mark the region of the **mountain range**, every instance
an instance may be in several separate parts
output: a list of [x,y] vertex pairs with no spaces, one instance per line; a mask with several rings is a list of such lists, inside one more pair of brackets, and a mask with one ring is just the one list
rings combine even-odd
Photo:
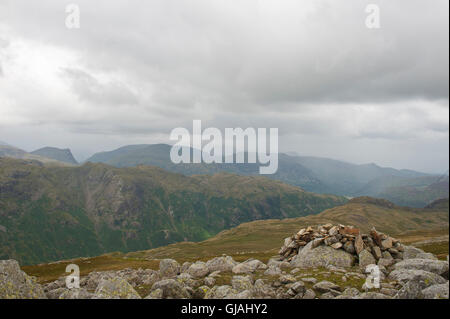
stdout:
[[[365,164],[359,165],[331,159],[315,157],[300,156],[295,153],[279,153],[279,170],[274,174],[266,177],[303,188],[307,191],[323,194],[333,194],[350,197],[367,196],[384,198],[400,205],[415,207],[423,207],[437,199],[449,197],[449,182],[448,175],[441,176],[428,174],[411,170],[387,168],[373,164]],[[171,172],[179,173],[188,176],[203,174],[211,175],[221,172],[227,172],[245,176],[259,176],[259,164],[204,164],[174,164],[170,159],[170,145],[162,144],[127,145],[112,151],[96,153],[85,162],[102,163],[117,167],[133,167],[139,165],[150,165],[159,167]],[[0,156],[6,156],[25,159],[35,159],[47,164],[60,165],[76,165],[77,163],[69,149],[58,149],[48,147],[29,153],[7,145],[0,147]]]
[[[359,165],[326,158],[298,156],[294,154],[287,154],[279,153],[279,168],[276,174],[266,176],[272,179],[281,181],[291,185],[298,186],[308,191],[324,194],[334,194],[351,197],[360,196],[369,196],[385,198],[399,205],[422,207],[437,199],[448,197],[449,189],[449,183],[448,176],[438,176],[410,170],[381,167],[375,164],[367,164]],[[187,175],[204,174],[213,174],[219,172],[231,172],[239,175],[254,176],[259,175],[259,164],[173,164],[170,159],[170,150],[171,146],[163,144],[155,145],[134,145],[122,147],[112,151],[95,154],[86,161],[104,163],[118,167],[131,167],[137,165],[154,165],[170,171]]]
[[220,173],[212,175],[190,176],[169,172],[158,167],[142,166],[119,168],[100,163],[89,163],[79,166],[47,166],[36,161],[5,158],[0,158],[0,259],[14,258],[26,264],[84,256],[93,256],[112,251],[126,252],[151,248],[182,241],[198,241],[207,239],[219,232],[246,222],[260,219],[289,218],[316,214],[328,208],[343,204],[348,200],[342,196],[314,194],[293,186],[263,177],[243,176],[227,173]]

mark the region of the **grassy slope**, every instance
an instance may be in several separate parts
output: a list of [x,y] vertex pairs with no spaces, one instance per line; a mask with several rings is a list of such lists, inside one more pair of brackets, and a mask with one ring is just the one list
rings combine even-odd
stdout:
[[[399,238],[403,241],[410,243],[438,236],[448,235],[449,216],[447,210],[437,210],[411,209],[386,205],[384,201],[365,199],[357,199],[347,204],[327,210],[318,215],[291,219],[256,221],[242,224],[232,229],[223,231],[214,237],[200,243],[184,242],[145,251],[129,253],[125,255],[117,253],[86,259],[80,259],[47,265],[28,266],[22,268],[28,273],[36,276],[42,281],[53,280],[64,274],[65,266],[72,262],[79,264],[83,275],[93,270],[107,270],[139,267],[157,269],[159,264],[158,259],[167,258],[174,258],[180,262],[198,260],[207,260],[213,257],[225,254],[233,256],[237,261],[242,261],[252,257],[266,261],[276,254],[284,239],[305,226],[323,224],[328,222],[354,225],[367,232],[373,225],[379,230]],[[448,238],[446,242],[433,243],[421,246],[424,250],[439,254],[448,254]]]

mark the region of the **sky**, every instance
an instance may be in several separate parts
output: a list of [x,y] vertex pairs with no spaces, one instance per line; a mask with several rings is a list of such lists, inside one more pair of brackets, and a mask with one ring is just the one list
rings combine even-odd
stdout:
[[[142,1],[76,0],[69,2],[54,0],[27,1],[19,0],[0,0],[0,140],[29,151],[45,146],[70,148],[77,159],[83,160],[95,153],[130,144],[168,143],[171,130],[178,127],[192,129],[192,120],[199,119],[204,127],[231,128],[279,128],[279,151],[339,159],[355,163],[375,163],[379,165],[438,173],[447,172],[449,165],[449,21],[447,0],[347,0],[343,1],[329,0],[158,0]],[[65,12],[68,2],[79,7],[80,28],[67,28],[66,21],[73,11]],[[366,12],[367,4],[376,4],[379,9],[379,28],[367,28],[366,21],[371,12]]]

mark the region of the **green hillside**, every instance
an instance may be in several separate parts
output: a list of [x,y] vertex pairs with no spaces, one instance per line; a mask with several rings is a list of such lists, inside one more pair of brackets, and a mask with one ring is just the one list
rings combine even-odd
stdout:
[[0,259],[13,258],[27,264],[84,256],[93,256],[112,251],[136,251],[183,241],[200,241],[211,237],[219,232],[253,220],[277,218],[289,218],[318,213],[328,208],[345,203],[346,199],[342,197],[313,194],[299,188],[261,177],[249,177],[223,173],[210,176],[185,176],[154,167],[142,166],[127,168],[117,168],[102,164],[89,163],[78,167],[45,167],[28,161],[0,158]]

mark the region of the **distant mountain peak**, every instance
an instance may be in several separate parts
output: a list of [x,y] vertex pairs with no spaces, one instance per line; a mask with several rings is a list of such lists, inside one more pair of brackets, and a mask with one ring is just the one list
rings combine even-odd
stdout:
[[70,149],[66,148],[67,149],[61,149],[53,147],[46,147],[39,149],[32,152],[30,153],[32,154],[41,156],[56,160],[58,161],[76,165],[78,163],[73,156]]

